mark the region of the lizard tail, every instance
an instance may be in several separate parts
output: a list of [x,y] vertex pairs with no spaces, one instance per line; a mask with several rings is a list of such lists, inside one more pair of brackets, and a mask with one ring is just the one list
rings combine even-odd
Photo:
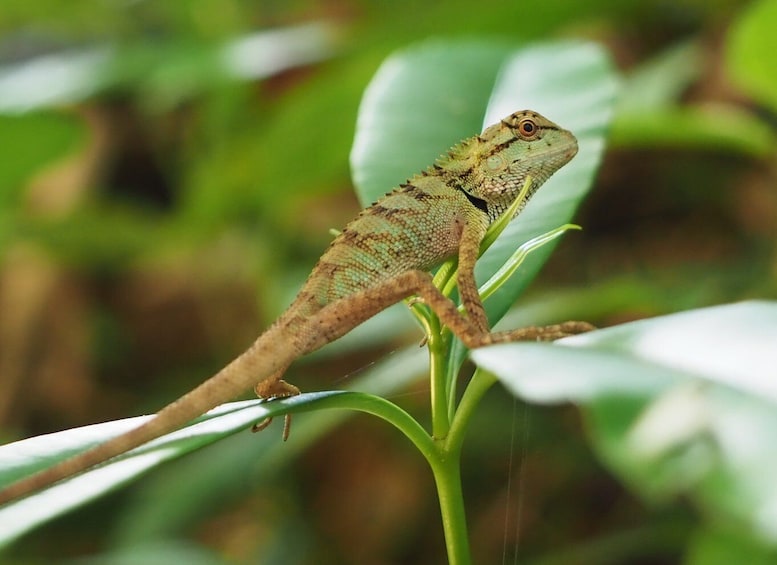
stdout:
[[161,409],[153,418],[136,428],[12,484],[0,491],[0,505],[16,500],[94,467],[128,451],[173,431],[219,405],[231,400],[256,384],[281,373],[298,356],[282,326],[276,324],[261,335],[250,348],[213,376],[183,396]]

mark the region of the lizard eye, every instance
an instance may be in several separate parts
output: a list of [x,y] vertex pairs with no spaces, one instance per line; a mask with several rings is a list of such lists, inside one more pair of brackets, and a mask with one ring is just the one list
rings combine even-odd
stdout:
[[533,140],[538,136],[539,132],[539,128],[536,123],[533,119],[528,117],[521,119],[517,126],[517,130],[521,137],[527,140]]

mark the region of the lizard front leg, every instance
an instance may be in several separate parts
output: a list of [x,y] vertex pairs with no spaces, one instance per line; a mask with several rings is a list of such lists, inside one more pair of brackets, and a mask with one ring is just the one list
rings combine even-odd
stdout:
[[[530,340],[549,341],[589,331],[596,328],[587,322],[570,321],[559,324],[544,326],[534,326],[499,332],[489,332],[482,304],[477,293],[473,302],[467,303],[462,293],[462,300],[466,310],[471,317],[471,312],[483,311],[483,317],[473,316],[474,319],[462,315],[454,303],[434,286],[429,275],[414,270],[412,275],[407,274],[407,279],[412,279],[416,289],[415,294],[419,295],[441,320],[470,350],[491,344]],[[459,275],[460,281],[463,273],[460,266]],[[473,320],[483,319],[479,324]]]
[[[493,333],[492,334],[474,275],[475,265],[480,253],[480,244],[487,229],[486,225],[472,221],[467,223],[462,235],[459,246],[457,284],[462,304],[472,325],[478,329],[480,334],[472,339],[482,345],[505,342],[534,340],[549,341],[593,330],[594,326],[586,322],[570,321],[560,324],[545,326],[535,326]],[[443,322],[456,332],[447,319],[435,311]],[[462,336],[456,335],[464,341]]]

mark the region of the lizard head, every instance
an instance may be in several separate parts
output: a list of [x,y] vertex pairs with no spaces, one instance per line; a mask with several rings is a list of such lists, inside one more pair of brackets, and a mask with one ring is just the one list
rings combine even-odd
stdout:
[[508,207],[521,190],[528,175],[533,181],[525,201],[554,173],[574,157],[578,149],[577,140],[573,134],[533,111],[525,110],[513,114],[486,129],[477,138],[477,150],[470,152],[474,159],[470,164],[474,182],[470,184],[477,188],[472,191],[472,195],[484,200],[495,213]]

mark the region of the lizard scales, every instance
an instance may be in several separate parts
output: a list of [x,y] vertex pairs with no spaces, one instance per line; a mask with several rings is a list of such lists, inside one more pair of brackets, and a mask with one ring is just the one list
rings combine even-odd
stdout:
[[[516,339],[550,339],[591,328],[587,324],[576,322],[542,328],[531,328],[491,334],[473,276],[480,243],[489,225],[505,211],[514,200],[529,175],[533,179],[528,199],[547,178],[574,157],[578,148],[574,135],[533,111],[516,112],[452,148],[428,168],[362,211],[333,241],[321,257],[290,307],[242,354],[209,379],[160,410],[151,420],[128,432],[0,490],[0,504],[15,500],[100,464],[178,428],[202,414],[254,387],[260,398],[296,394],[298,390],[280,378],[292,361],[338,338],[388,306],[413,294],[421,297],[469,348]],[[462,316],[451,301],[434,288],[427,271],[452,256],[459,256],[458,290],[467,315]]]

